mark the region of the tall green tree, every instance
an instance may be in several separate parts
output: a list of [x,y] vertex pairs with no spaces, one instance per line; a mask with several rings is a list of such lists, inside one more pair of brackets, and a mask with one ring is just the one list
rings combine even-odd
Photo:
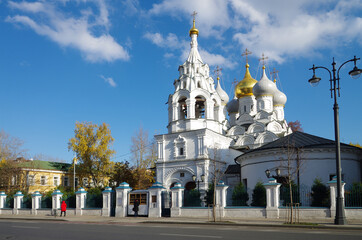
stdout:
[[245,206],[249,205],[247,203],[249,199],[249,197],[246,189],[244,185],[243,185],[241,181],[236,187],[235,185],[232,196],[232,200],[233,206]]
[[76,155],[78,161],[77,172],[80,176],[86,177],[90,177],[93,182],[94,186],[101,186],[107,184],[105,178],[107,178],[111,171],[111,163],[110,159],[116,152],[110,148],[113,143],[114,139],[111,135],[111,132],[107,124],[103,123],[99,125],[88,122],[81,123],[77,122],[74,129],[75,136],[69,140],[68,146],[68,150],[72,150]]
[[123,182],[127,182],[131,186],[133,187],[135,184],[136,180],[134,177],[134,173],[133,175],[134,170],[130,165],[128,161],[124,161],[126,162],[118,162],[114,163],[110,177],[110,181],[116,185],[116,186],[120,186],[118,185]]
[[252,201],[251,206],[265,207],[266,205],[266,190],[262,182],[257,182],[254,189],[253,190],[252,197]]

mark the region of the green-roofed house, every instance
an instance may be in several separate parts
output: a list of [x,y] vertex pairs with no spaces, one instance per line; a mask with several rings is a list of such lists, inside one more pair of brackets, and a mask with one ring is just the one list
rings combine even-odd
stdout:
[[[67,187],[73,187],[73,173],[69,170],[71,170],[72,164],[67,163],[53,162],[37,160],[25,160],[20,163],[21,170],[26,173],[24,175],[26,178],[26,183],[28,186],[28,191],[31,193],[36,191],[43,192],[49,191],[55,188],[60,185]],[[78,184],[78,179],[76,176],[76,187]]]

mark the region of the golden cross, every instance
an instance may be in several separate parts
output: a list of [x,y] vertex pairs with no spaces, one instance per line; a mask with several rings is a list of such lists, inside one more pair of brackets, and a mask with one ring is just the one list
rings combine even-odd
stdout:
[[217,77],[218,79],[221,74],[222,68],[219,68],[218,64],[215,71],[214,69],[214,73],[216,73]]
[[241,56],[245,56],[246,58],[246,63],[248,63],[248,55],[252,54],[252,52],[251,52],[246,48],[244,52],[243,52]]
[[261,61],[262,61],[263,65],[264,67],[265,65],[265,63],[268,58],[269,57],[265,57],[263,52],[262,56],[263,57],[258,60]]
[[277,77],[277,73],[279,73],[279,71],[277,71],[274,67],[273,70],[271,73],[273,75],[274,81]]
[[197,12],[195,11],[190,15],[193,16],[193,20],[195,21],[195,16],[196,18]]

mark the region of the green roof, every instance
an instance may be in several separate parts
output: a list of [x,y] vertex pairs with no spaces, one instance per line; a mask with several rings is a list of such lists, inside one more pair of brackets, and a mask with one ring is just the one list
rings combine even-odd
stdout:
[[67,163],[53,162],[37,160],[26,160],[28,161],[21,162],[20,165],[21,167],[28,168],[37,169],[50,170],[67,171],[70,169],[71,165],[72,164]]

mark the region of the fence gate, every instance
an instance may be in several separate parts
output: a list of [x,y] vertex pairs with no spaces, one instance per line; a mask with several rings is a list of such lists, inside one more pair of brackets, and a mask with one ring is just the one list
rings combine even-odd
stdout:
[[115,217],[116,200],[116,191],[112,191],[111,194],[111,202],[110,206],[111,208],[110,215],[111,217]]
[[172,202],[171,199],[171,192],[163,191],[161,194],[161,216],[164,217],[170,217],[171,215],[170,209],[171,207]]

